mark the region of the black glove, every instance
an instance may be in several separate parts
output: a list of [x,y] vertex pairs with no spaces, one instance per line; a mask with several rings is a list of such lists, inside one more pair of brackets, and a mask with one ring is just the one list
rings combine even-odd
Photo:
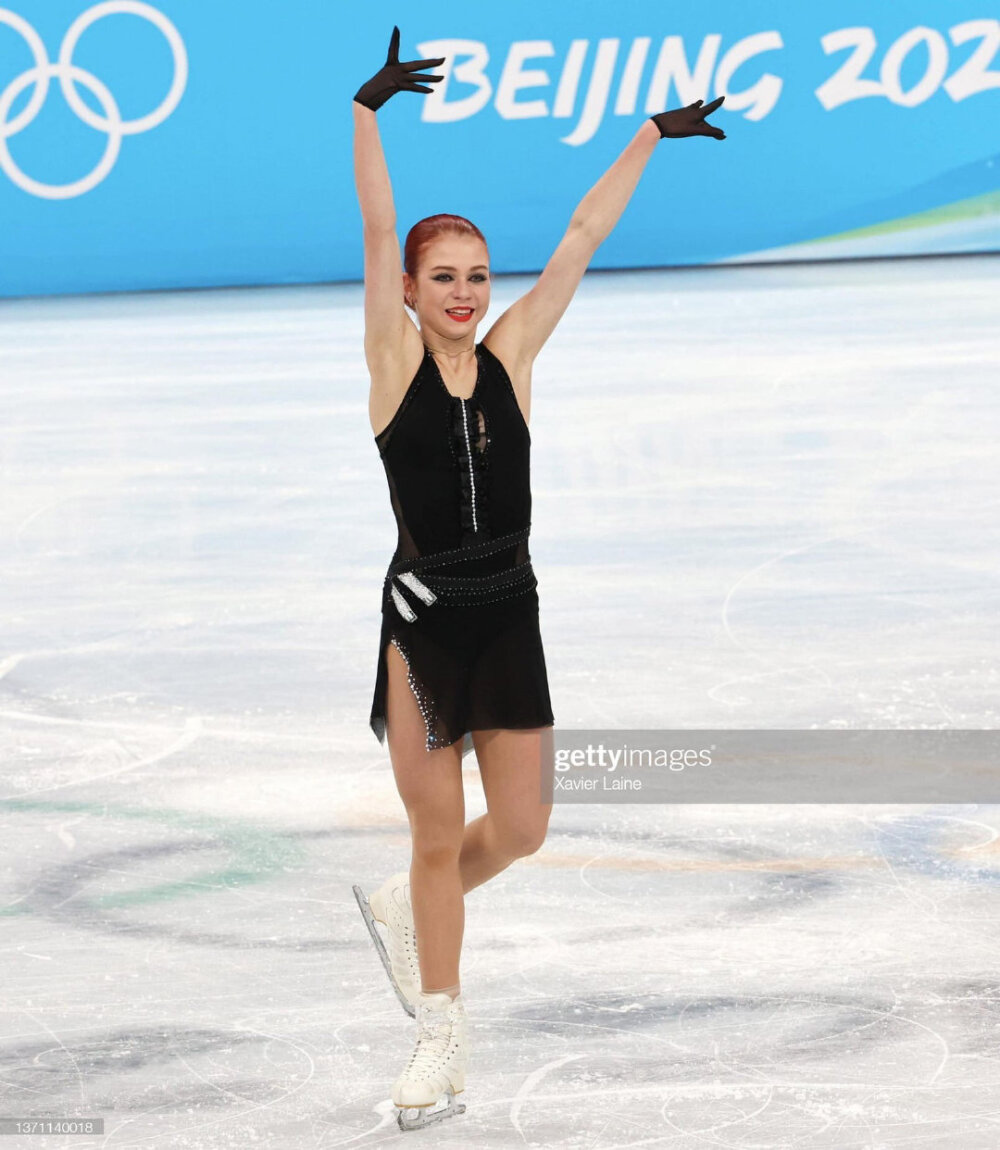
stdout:
[[724,100],[725,96],[721,96],[707,106],[701,107],[704,101],[700,100],[686,107],[657,114],[649,118],[657,125],[662,138],[679,138],[697,135],[708,135],[720,140],[727,138],[722,130],[704,122],[706,116],[717,110]]
[[421,68],[436,66],[445,63],[445,58],[429,59],[400,63],[398,57],[400,30],[394,26],[385,66],[370,80],[363,85],[354,97],[355,101],[375,111],[397,91],[432,92],[433,88],[413,83],[417,80],[436,82],[445,77],[438,75],[412,74]]

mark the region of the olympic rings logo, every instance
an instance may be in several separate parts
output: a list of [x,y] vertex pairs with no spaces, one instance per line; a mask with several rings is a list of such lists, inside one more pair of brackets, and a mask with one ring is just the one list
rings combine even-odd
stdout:
[[[44,44],[35,29],[24,19],[8,9],[0,8],[0,23],[9,26],[23,37],[34,57],[35,65],[11,81],[0,95],[0,167],[10,180],[29,194],[48,199],[67,199],[87,193],[105,179],[117,160],[123,137],[148,131],[165,121],[177,106],[185,89],[188,73],[187,53],[182,38],[171,21],[154,7],[139,0],[105,0],[82,13],[72,24],[64,36],[56,63],[50,62]],[[173,54],[174,76],[170,90],[160,105],[146,116],[124,121],[112,93],[96,76],[72,63],[72,56],[80,35],[91,25],[103,17],[119,13],[135,14],[151,22],[165,37]],[[24,129],[34,120],[47,97],[50,79],[58,76],[65,100],[81,121],[108,135],[107,145],[99,164],[86,176],[69,184],[55,185],[42,183],[30,177],[15,164],[7,145],[7,139]],[[13,119],[7,119],[13,102],[32,83],[35,89],[26,107]],[[96,114],[82,100],[76,87],[80,83],[93,94],[103,109],[103,115]]]

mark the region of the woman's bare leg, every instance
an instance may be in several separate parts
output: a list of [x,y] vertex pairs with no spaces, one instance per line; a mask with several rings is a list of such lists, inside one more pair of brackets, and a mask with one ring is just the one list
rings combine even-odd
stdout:
[[387,648],[388,678],[386,731],[396,784],[408,815],[412,834],[411,891],[423,991],[454,989],[460,985],[459,965],[464,927],[464,893],[486,882],[515,861],[538,850],[545,838],[552,805],[541,801],[542,777],[552,766],[552,728],[474,731],[472,735],[487,802],[487,813],[466,825],[460,742],[428,753],[425,747],[426,727],[409,683],[406,662],[392,643]]
[[465,809],[461,762],[461,742],[429,752],[425,748],[426,727],[408,680],[406,661],[393,644],[387,648],[388,678],[386,726],[389,749],[397,788],[407,811],[412,837],[410,886],[423,991],[450,990],[457,993],[464,922],[464,901],[459,865],[465,822]]
[[528,730],[489,730],[473,732],[473,739],[487,802],[487,812],[466,826],[459,861],[463,891],[469,891],[499,873],[517,859],[536,852],[545,840],[552,803],[542,803],[542,778],[546,775],[551,779],[553,734],[551,727]]

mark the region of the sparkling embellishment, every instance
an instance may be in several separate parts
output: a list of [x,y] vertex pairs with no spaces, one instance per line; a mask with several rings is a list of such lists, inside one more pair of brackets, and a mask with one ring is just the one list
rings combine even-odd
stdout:
[[462,403],[463,424],[466,444],[466,448],[469,464],[469,474],[471,490],[472,506],[473,532],[478,531],[478,527],[476,513],[476,491],[475,487],[471,448],[468,425],[468,410],[464,399]]
[[436,601],[437,596],[411,572],[403,572],[396,577],[420,598],[425,604],[431,604]]
[[[447,605],[471,605],[477,602],[494,602],[511,597],[502,591],[530,590],[535,584],[529,560],[508,571],[470,578],[459,578],[435,576],[430,580],[437,583],[437,592],[433,591],[411,571],[387,571],[385,585],[400,616],[409,623],[415,622],[418,616],[392,581],[397,579],[427,604],[442,602]],[[423,566],[433,566],[485,557],[513,544],[527,539],[529,528],[501,536],[470,547],[462,547],[424,557]],[[436,561],[432,564],[428,563],[429,558]]]
[[423,689],[413,673],[409,653],[397,637],[393,636],[390,641],[396,648],[406,663],[408,683],[412,691],[425,724],[427,735],[425,743],[425,750],[430,751],[444,744],[440,743],[433,729],[436,723],[436,712],[431,699]]
[[408,622],[414,622],[417,617],[415,613],[394,585],[390,585],[390,592],[394,603],[401,616]]

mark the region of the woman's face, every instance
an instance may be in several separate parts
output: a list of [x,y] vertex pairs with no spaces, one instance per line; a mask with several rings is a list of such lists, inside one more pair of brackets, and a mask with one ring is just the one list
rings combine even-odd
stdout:
[[[488,309],[490,297],[489,257],[485,244],[474,237],[445,235],[424,248],[416,278],[404,273],[404,295],[416,312],[422,330],[432,330],[446,339],[458,339],[473,331]],[[450,312],[457,309],[472,309],[468,319],[453,317]]]

